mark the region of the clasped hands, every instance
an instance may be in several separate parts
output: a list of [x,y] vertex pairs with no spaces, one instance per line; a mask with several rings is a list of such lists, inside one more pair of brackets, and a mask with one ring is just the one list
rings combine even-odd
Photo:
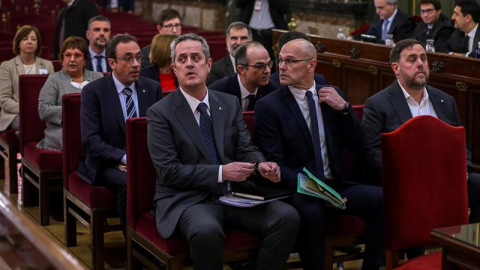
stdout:
[[[255,168],[253,163],[243,162],[234,162],[227,164],[223,165],[222,170],[222,179],[232,181],[244,181],[253,173]],[[276,162],[269,162],[265,161],[258,164],[258,171],[261,175],[263,177],[275,183],[280,182],[281,178],[280,169]]]

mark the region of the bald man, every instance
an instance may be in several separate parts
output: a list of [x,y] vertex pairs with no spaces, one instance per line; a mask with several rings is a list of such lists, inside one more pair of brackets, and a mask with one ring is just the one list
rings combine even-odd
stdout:
[[[297,175],[305,167],[317,177],[335,189],[342,197],[346,198],[346,210],[330,210],[340,213],[357,215],[367,221],[366,250],[363,269],[377,269],[385,264],[385,253],[383,239],[382,191],[380,187],[361,185],[344,174],[342,155],[344,147],[354,153],[360,153],[363,137],[361,127],[350,105],[337,87],[315,84],[314,74],[317,63],[315,47],[308,40],[296,39],[285,44],[281,50],[278,59],[281,87],[257,102],[254,125],[255,142],[267,159],[277,162],[281,169],[281,179],[280,184],[293,190],[297,189]],[[304,269],[324,269],[323,254],[327,207],[324,201],[314,197],[297,193],[288,202],[297,209],[301,217],[301,225],[297,239],[297,244]]]

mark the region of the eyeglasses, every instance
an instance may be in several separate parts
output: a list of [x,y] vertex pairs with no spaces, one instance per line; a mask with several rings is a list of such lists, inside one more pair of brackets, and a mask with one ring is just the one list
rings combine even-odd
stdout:
[[66,53],[64,52],[63,54],[64,58],[69,59],[71,59],[72,55],[75,59],[78,59],[84,56],[84,54],[82,53],[73,53],[75,54],[70,53]]
[[283,59],[279,58],[278,60],[277,58],[277,63],[279,66],[283,63],[284,63],[288,66],[293,66],[293,64],[299,62],[304,61],[308,61],[312,60],[312,58],[300,59]]
[[433,9],[429,8],[431,9],[421,9],[420,12],[421,14],[425,13],[428,14],[433,12],[435,10]]
[[176,28],[180,28],[182,25],[178,23],[177,24],[173,24],[163,25],[163,29],[164,28],[170,29],[175,27]]
[[137,55],[139,56],[131,57],[116,57],[116,59],[124,60],[127,64],[129,64],[133,63],[134,58],[138,63],[140,63],[144,60],[144,56],[142,55]]
[[273,66],[273,61],[269,61],[268,63],[257,63],[253,65],[246,64],[242,64],[242,66],[255,67],[253,68],[260,69],[266,69],[264,68],[269,67],[271,69]]

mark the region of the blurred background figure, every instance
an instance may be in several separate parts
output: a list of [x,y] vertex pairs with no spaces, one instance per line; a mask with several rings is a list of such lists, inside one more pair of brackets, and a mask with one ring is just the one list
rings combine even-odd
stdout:
[[141,75],[156,81],[160,83],[162,91],[169,90],[175,90],[178,86],[178,82],[176,77],[171,67],[172,62],[171,55],[170,45],[177,37],[176,35],[166,34],[168,35],[157,34],[153,39],[151,44],[150,55],[150,60],[152,65],[142,68],[140,74]]
[[64,94],[77,93],[81,92],[82,88],[89,83],[99,78],[103,77],[103,73],[94,72],[86,69],[86,67],[91,61],[86,41],[80,37],[68,37],[62,45],[60,59],[63,65],[62,70],[51,75],[47,80],[41,90],[39,97],[38,107],[40,120],[46,121],[45,138],[38,143],[37,147],[53,150],[61,151],[63,146],[62,139],[62,97]]
[[26,74],[50,74],[54,72],[52,62],[39,57],[42,50],[42,43],[40,34],[37,28],[29,25],[25,25],[18,29],[13,40],[13,53],[17,56],[10,60],[3,62],[0,67],[0,97],[0,132],[9,129],[19,129],[19,119],[18,115],[19,111],[19,75]]
[[86,33],[86,36],[89,42],[89,51],[91,58],[91,62],[86,68],[92,71],[103,72],[109,71],[110,73],[111,69],[106,58],[106,48],[110,40],[111,30],[111,23],[109,19],[101,15],[90,18],[88,25],[88,29]]

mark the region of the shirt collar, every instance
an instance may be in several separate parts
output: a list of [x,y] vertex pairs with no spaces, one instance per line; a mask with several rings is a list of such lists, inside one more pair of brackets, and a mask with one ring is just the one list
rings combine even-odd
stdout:
[[250,93],[243,85],[241,81],[240,76],[238,73],[237,76],[238,82],[240,87],[241,97],[243,99],[247,97],[251,94],[252,94],[256,95],[258,90],[258,86],[253,93]]
[[474,40],[476,32],[478,27],[478,22],[475,27],[467,34],[472,40]]
[[[96,53],[92,50],[91,46],[90,45],[89,47],[88,47],[91,58],[92,59],[98,54]],[[101,55],[106,58],[106,53],[104,49],[103,52],[98,55]]]
[[112,76],[116,89],[117,89],[117,93],[120,94],[123,90],[123,89],[128,87],[129,88],[134,92],[135,90],[135,83],[133,83],[127,86],[123,85],[115,76],[113,72],[112,71]]
[[[411,98],[409,99],[414,100],[411,96],[403,87],[399,82],[399,84],[400,86],[404,95],[405,99],[409,100],[407,99]],[[426,88],[425,86],[423,91],[424,91],[422,99],[422,101],[425,101],[429,99],[429,96],[427,90],[426,92]]]
[[202,102],[206,104],[209,110],[210,110],[209,101],[209,95],[208,90],[207,88],[206,94],[203,100],[201,101],[195,98],[189,94],[184,91],[180,86],[179,88],[181,92],[184,96],[191,109],[192,113],[195,113],[199,104]]
[[393,14],[387,19],[384,19],[389,22],[389,26],[391,26],[391,24],[397,13],[398,9],[396,8]]
[[305,100],[305,96],[307,91],[308,91],[312,92],[313,96],[317,96],[317,92],[315,88],[315,83],[308,89],[299,89],[292,86],[288,86],[292,94],[295,98],[297,100]]
[[236,72],[236,68],[235,59],[230,53],[228,54],[232,63],[233,68],[234,72]]

